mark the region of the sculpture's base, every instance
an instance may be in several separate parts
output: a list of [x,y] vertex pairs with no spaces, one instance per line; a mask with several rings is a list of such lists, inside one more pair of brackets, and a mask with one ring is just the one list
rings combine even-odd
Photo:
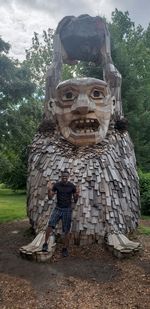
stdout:
[[[43,262],[47,261],[51,259],[54,253],[56,248],[56,244],[53,236],[50,237],[48,243],[48,252],[43,252],[42,250],[42,246],[44,242],[45,236],[45,232],[41,231],[31,243],[27,245],[20,248],[20,253],[22,257],[30,260],[34,260],[38,262]],[[141,246],[139,242],[134,242],[129,240],[127,237],[120,233],[113,233],[108,235],[105,243],[107,247],[112,253],[112,254],[118,258],[123,258],[132,256],[136,253],[141,250]],[[88,246],[94,243],[100,244],[104,243],[104,238],[96,236],[97,235],[83,235],[79,233],[71,233],[70,238],[70,245],[74,245],[72,244],[83,246]]]

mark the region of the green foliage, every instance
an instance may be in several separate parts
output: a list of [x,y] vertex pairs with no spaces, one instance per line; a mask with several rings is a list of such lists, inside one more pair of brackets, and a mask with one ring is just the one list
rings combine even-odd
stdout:
[[65,80],[70,79],[74,77],[75,74],[76,76],[77,67],[78,67],[77,65],[73,66],[65,64],[63,64],[62,71],[62,80]]
[[9,45],[1,40],[0,43],[0,69],[1,73],[0,78],[0,86],[1,90],[0,95],[0,181],[15,189],[20,188],[24,188],[26,185],[27,163],[27,147],[31,142],[41,118],[42,112],[41,98],[35,94],[35,84],[31,80],[31,71],[25,62],[22,64],[9,58],[6,54],[9,50]]
[[20,192],[22,191],[16,192],[11,191],[13,190],[5,189],[0,189],[0,223],[14,220],[19,219],[24,219],[26,216],[26,197],[25,192]]
[[17,61],[10,59],[6,54],[9,50],[9,45],[6,43],[1,39],[0,44],[0,73],[1,71],[0,78],[0,113],[5,112],[7,108],[11,105],[16,105],[20,99],[30,97],[34,90],[35,90],[35,86],[31,81],[31,76],[29,68],[23,64],[21,64]]
[[141,200],[141,211],[142,215],[147,215],[147,216],[149,215],[150,217],[150,173],[144,173],[141,171],[139,171],[140,188]]
[[94,63],[90,62],[91,63],[81,62],[76,66],[75,71],[75,72],[77,76],[81,76],[86,77],[84,76],[91,77],[101,79],[103,79],[103,75],[102,66],[99,66]]
[[149,137],[150,115],[150,48],[149,44],[150,26],[146,31],[140,26],[136,27],[129,17],[129,12],[122,13],[116,9],[112,14],[112,22],[109,26],[112,44],[112,58],[116,66],[122,75],[122,93],[123,109],[126,117],[129,121],[129,131],[134,142],[137,161],[138,166],[146,171],[150,171],[150,161],[149,157],[150,141]]
[[[31,71],[32,81],[36,84],[37,88],[36,89],[36,93],[38,90],[38,94],[44,96],[45,92],[45,79],[46,73],[48,68],[52,62],[53,46],[53,40],[54,32],[51,28],[46,31],[44,30],[42,35],[41,37],[38,33],[34,33],[34,35],[32,39],[32,45],[30,49],[26,50],[26,59],[25,63],[27,67],[29,67]],[[75,73],[77,69],[76,65],[75,67],[70,65],[63,64],[62,73],[62,80],[73,78],[74,73]]]
[[6,184],[10,187],[16,189],[21,188],[25,188],[26,184],[27,168],[28,150],[28,146],[32,141],[33,137],[41,119],[42,109],[42,105],[40,101],[38,102],[31,98],[30,101],[24,101],[18,108],[14,109],[10,109],[7,112],[6,118],[4,122],[7,121],[6,129],[3,135],[0,151],[0,181]]
[[10,48],[10,44],[6,42],[3,41],[1,37],[0,38],[0,53],[2,53],[2,52],[6,54],[7,53],[8,53]]
[[55,32],[51,29],[48,29],[48,31],[43,31],[43,33],[41,37],[38,33],[34,32],[34,35],[32,39],[32,46],[27,50],[26,51],[26,59],[24,62],[29,69],[30,67],[32,81],[36,84],[36,92],[38,92],[38,95],[44,95],[45,91],[44,86],[45,88],[45,75],[48,67],[51,63],[52,62],[53,42],[53,32]]
[[134,24],[131,20],[129,16],[129,12],[127,11],[123,13],[117,9],[114,10],[116,11],[112,12],[112,27],[114,32],[115,30],[115,36],[117,41],[121,41],[121,40],[126,38],[130,33],[131,31],[134,26]]

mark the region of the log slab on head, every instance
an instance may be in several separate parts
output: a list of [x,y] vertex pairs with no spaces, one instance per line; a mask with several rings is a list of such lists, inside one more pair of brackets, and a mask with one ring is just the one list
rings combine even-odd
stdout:
[[64,18],[59,24],[55,33],[59,33],[61,41],[65,50],[67,53],[70,60],[75,59],[85,61],[100,62],[100,49],[104,46],[105,42],[106,31],[106,26],[103,19],[100,17],[92,17],[88,15],[82,15],[78,17],[69,16]]

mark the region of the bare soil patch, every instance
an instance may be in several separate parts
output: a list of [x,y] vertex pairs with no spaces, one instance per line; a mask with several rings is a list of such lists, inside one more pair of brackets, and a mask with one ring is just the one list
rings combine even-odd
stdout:
[[59,245],[52,262],[48,263],[38,263],[20,258],[19,247],[28,243],[34,238],[30,231],[28,221],[24,220],[0,225],[0,309],[32,309],[48,309],[50,308],[61,309],[65,308],[70,309],[92,309],[96,308],[107,309],[150,309],[150,236],[139,235],[138,238],[143,245],[143,252],[129,259],[118,260],[109,252],[101,246],[96,244],[85,248],[80,248],[72,245],[70,249],[70,254],[68,258],[61,258],[61,245]]

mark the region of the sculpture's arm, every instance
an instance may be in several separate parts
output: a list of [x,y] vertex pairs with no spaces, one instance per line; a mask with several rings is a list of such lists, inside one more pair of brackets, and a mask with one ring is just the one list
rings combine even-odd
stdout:
[[122,116],[122,110],[121,93],[121,89],[122,77],[120,73],[117,69],[113,63],[111,56],[110,36],[109,32],[107,28],[107,26],[105,23],[105,30],[104,28],[105,34],[105,39],[104,44],[100,51],[101,57],[102,55],[103,71],[103,77],[104,79],[108,84],[111,91],[111,95],[115,97],[116,101],[115,112],[116,116]]

